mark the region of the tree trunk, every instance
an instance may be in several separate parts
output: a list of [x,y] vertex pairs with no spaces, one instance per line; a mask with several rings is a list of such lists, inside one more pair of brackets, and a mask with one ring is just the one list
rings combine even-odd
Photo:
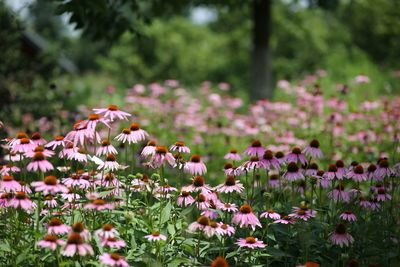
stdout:
[[250,97],[254,100],[269,98],[272,98],[273,92],[272,78],[271,61],[271,55],[269,49],[269,40],[271,29],[271,0],[253,0],[253,20],[252,45],[253,43],[252,52],[251,75],[252,81],[251,79],[252,84]]

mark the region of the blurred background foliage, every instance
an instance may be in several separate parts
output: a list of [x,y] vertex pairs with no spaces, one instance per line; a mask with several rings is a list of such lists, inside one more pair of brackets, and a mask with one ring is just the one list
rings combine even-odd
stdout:
[[[153,0],[151,7],[142,1],[131,1],[140,12],[134,13],[124,7],[127,2],[122,0],[110,2],[122,4],[107,10],[106,0],[84,2],[92,12],[81,14],[82,18],[76,16],[85,10],[78,2],[41,0],[11,1],[0,0],[0,31],[2,58],[0,71],[1,116],[13,116],[17,122],[21,114],[31,111],[35,117],[50,116],[52,110],[67,109],[75,110],[77,105],[89,103],[93,96],[98,97],[109,84],[123,90],[137,83],[147,83],[169,79],[176,79],[189,88],[194,88],[206,80],[214,82],[227,82],[231,84],[233,92],[242,95],[250,86],[249,64],[250,60],[252,19],[250,6],[242,3],[238,5],[233,1],[173,1],[168,4]],[[333,94],[337,83],[349,83],[356,75],[365,74],[371,78],[371,83],[364,88],[369,91],[360,98],[373,97],[389,93],[398,93],[399,78],[392,73],[400,67],[400,11],[397,0],[381,0],[378,5],[374,0],[274,0],[272,4],[272,30],[270,41],[274,82],[280,79],[296,81],[320,69],[326,70],[329,75],[321,81],[322,91]],[[71,25],[79,29],[73,31]],[[279,92],[274,98],[280,98]],[[68,20],[76,23],[68,24]]]

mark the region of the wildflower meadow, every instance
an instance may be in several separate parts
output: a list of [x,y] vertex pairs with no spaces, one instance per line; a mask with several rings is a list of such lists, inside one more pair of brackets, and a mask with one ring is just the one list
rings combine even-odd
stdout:
[[25,127],[17,128],[4,117],[1,126],[11,136],[0,136],[4,163],[1,167],[0,194],[0,266],[213,266],[289,267],[298,266],[400,266],[399,197],[398,180],[400,176],[399,152],[400,124],[400,97],[383,97],[367,101],[355,101],[350,97],[360,95],[369,81],[367,76],[359,75],[347,86],[338,86],[336,91],[327,96],[310,78],[297,85],[284,80],[278,82],[278,88],[288,101],[263,100],[248,103],[230,94],[229,84],[204,82],[195,92],[186,89],[175,80],[145,85],[137,84],[126,90],[122,100],[114,98],[112,88],[102,93],[107,96],[92,104],[77,106],[77,113],[66,116],[60,109],[52,120],[26,121]]

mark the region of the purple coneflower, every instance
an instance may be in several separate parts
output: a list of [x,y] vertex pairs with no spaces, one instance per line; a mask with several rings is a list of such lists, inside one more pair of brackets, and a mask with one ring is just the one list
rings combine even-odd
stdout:
[[132,123],[130,126],[131,134],[135,144],[136,143],[137,143],[145,140],[149,135],[145,130],[141,129],[139,124],[137,123]]
[[20,183],[16,181],[12,175],[3,175],[2,179],[0,182],[0,191],[10,192],[14,191],[12,192],[22,191]]
[[385,158],[378,160],[378,168],[375,170],[374,175],[376,180],[382,180],[385,178],[389,177],[393,174],[393,170],[389,167],[389,161]]
[[348,172],[347,168],[345,166],[344,162],[341,160],[337,160],[335,164],[337,169],[337,173],[336,175],[338,179],[342,179],[344,175]]
[[57,201],[56,201],[52,195],[47,195],[46,197],[45,195],[44,202],[44,206],[48,208],[56,208],[58,205]]
[[376,198],[378,202],[389,200],[392,198],[387,192],[385,188],[383,187],[382,187],[378,189],[377,192]]
[[265,148],[264,148],[259,140],[256,140],[252,142],[251,146],[250,146],[243,152],[246,154],[250,156],[250,157],[254,157],[254,156],[258,157],[262,157],[265,151]]
[[33,141],[28,138],[20,138],[22,139],[18,139],[11,147],[11,152],[15,153],[19,153],[23,154],[30,151],[35,150],[33,149],[37,146],[33,143]]
[[280,169],[280,163],[278,159],[274,156],[272,151],[270,150],[266,150],[263,155],[262,159],[261,160],[263,163],[265,168],[269,170],[273,169],[278,170]]
[[188,206],[195,202],[195,200],[190,194],[190,193],[186,191],[182,191],[180,195],[178,196],[177,201],[177,205],[180,206]]
[[120,142],[124,143],[128,142],[128,144],[135,143],[136,143],[133,136],[132,137],[131,130],[128,128],[124,128],[121,133],[114,138],[115,139]]
[[168,162],[171,166],[174,166],[175,162],[175,159],[173,155],[169,152],[168,151],[167,147],[163,146],[157,146],[155,150],[155,153],[152,157],[150,161],[152,163],[150,163],[153,168],[157,168],[164,164],[164,162]]
[[41,172],[45,172],[51,170],[53,170],[53,166],[50,162],[46,160],[46,158],[43,153],[39,152],[36,152],[32,158],[32,162],[30,162],[27,166],[27,170],[30,171],[36,171],[40,170]]
[[290,162],[287,167],[287,171],[284,173],[283,177],[289,181],[294,181],[302,179],[304,179],[304,177],[302,173],[301,173],[299,168],[295,162]]
[[190,148],[186,146],[186,144],[184,142],[178,141],[176,142],[175,143],[175,144],[170,146],[170,150],[172,151],[176,151],[180,153],[190,153]]
[[350,200],[351,195],[350,194],[348,191],[345,191],[345,188],[343,184],[338,184],[333,190],[328,193],[328,197],[336,201],[338,201],[349,202]]
[[269,210],[268,210],[264,212],[259,216],[262,218],[269,218],[275,220],[277,220],[281,218],[280,214],[271,209]]
[[320,149],[320,144],[318,140],[314,139],[315,140],[312,140],[308,146],[307,145],[303,151],[304,154],[310,157],[315,159],[324,157],[323,156],[323,154],[321,150]]
[[149,240],[150,241],[154,242],[155,241],[166,241],[167,239],[167,237],[159,232],[153,232],[150,234],[145,236],[145,238]]
[[293,151],[287,155],[286,154],[285,161],[289,163],[289,162],[293,162],[298,163],[299,161],[302,165],[306,165],[307,164],[307,160],[305,155],[302,153],[300,148],[299,147],[295,147],[291,150]]
[[239,225],[239,227],[246,227],[248,226],[255,230],[256,226],[261,227],[263,227],[262,226],[256,215],[254,214],[252,209],[250,205],[246,204],[245,204],[240,207],[239,212],[235,213],[232,219],[232,223],[235,224]]
[[236,149],[231,149],[224,157],[224,159],[229,160],[238,161],[242,160],[241,159],[240,153],[239,155]]
[[315,176],[317,174],[318,170],[318,165],[316,163],[312,163],[308,165],[305,169],[304,175],[305,174],[307,176]]
[[55,153],[55,152],[44,148],[43,146],[38,146],[32,151],[27,152],[23,155],[28,158],[32,158],[36,153],[37,152],[41,152],[46,157],[50,157],[54,155]]
[[184,169],[185,172],[190,174],[193,175],[202,175],[206,173],[207,171],[206,165],[201,161],[200,155],[193,155],[189,158],[191,159],[185,164]]
[[111,154],[108,154],[105,161],[100,164],[97,169],[100,170],[106,170],[113,171],[118,170],[120,166],[116,159],[115,155]]
[[55,176],[51,175],[50,176],[46,176],[43,181],[39,181],[33,182],[31,184],[35,189],[36,192],[43,192],[44,196],[50,194],[54,195],[58,193],[67,193],[68,191],[67,187],[59,183],[59,181]]
[[117,230],[112,226],[114,225],[108,224],[104,224],[101,228],[95,231],[95,235],[102,239],[114,238],[118,236],[119,234]]
[[240,167],[241,168],[246,171],[248,172],[249,171],[265,167],[264,163],[260,160],[258,156],[252,156],[249,160],[243,163]]
[[82,123],[81,124],[91,130],[95,130],[96,127],[98,123],[101,123],[109,128],[111,128],[112,127],[108,124],[109,122],[109,120],[107,118],[101,117],[97,114],[93,113],[95,114],[90,114],[86,120],[82,121]]
[[343,224],[338,224],[334,232],[330,234],[330,238],[333,244],[338,245],[341,247],[345,246],[349,246],[350,244],[354,242],[354,238],[348,233],[346,231],[346,226]]
[[84,208],[87,209],[93,209],[98,211],[105,210],[110,210],[114,209],[114,204],[110,203],[109,204],[106,200],[98,198],[99,199],[92,200],[92,202],[85,205]]
[[354,181],[361,182],[367,180],[367,176],[364,172],[364,168],[360,165],[357,165],[350,171],[346,175],[348,179],[353,179]]
[[104,112],[104,118],[106,118],[110,119],[111,122],[114,121],[114,118],[117,118],[121,120],[126,120],[132,115],[128,113],[120,110],[119,111],[118,106],[111,104],[111,106],[110,104],[106,110],[106,108],[94,109],[92,110],[96,113],[94,114],[103,114]]
[[257,238],[250,236],[251,237],[243,238],[239,238],[236,243],[240,247],[244,247],[252,249],[259,248],[263,248],[266,246],[263,242],[262,240],[258,240]]
[[31,139],[35,145],[40,146],[41,146],[47,143],[47,141],[43,138],[39,132],[35,132],[31,135]]
[[54,251],[56,250],[57,246],[63,246],[67,243],[64,240],[58,239],[59,238],[55,235],[47,234],[49,235],[45,235],[43,239],[37,242],[37,245],[43,248],[47,248]]
[[127,246],[126,245],[125,241],[121,239],[117,239],[116,237],[109,237],[101,240],[101,245],[105,247],[120,249],[123,247]]
[[350,210],[347,210],[345,211],[341,214],[340,214],[339,218],[345,221],[356,221],[357,219],[356,215]]
[[215,189],[217,192],[226,193],[230,193],[234,192],[241,193],[244,189],[243,185],[239,182],[241,181],[236,180],[234,176],[227,176],[225,180],[225,183],[219,185],[215,187]]
[[341,180],[343,179],[343,173],[338,171],[338,169],[337,165],[333,164],[330,164],[328,168],[328,171],[324,172],[323,177],[324,179],[331,180],[336,179],[334,178]]
[[300,219],[306,221],[311,218],[315,217],[316,215],[316,211],[309,209],[305,206],[301,206],[303,207],[294,207],[294,213],[288,215],[288,216],[296,219]]
[[79,148],[71,151],[67,157],[68,160],[75,160],[79,162],[83,162],[86,163],[88,159],[88,152],[83,148]]
[[31,201],[25,192],[16,192],[16,193],[13,199],[10,200],[8,204],[13,207],[16,208],[20,208],[26,211],[31,211],[35,209],[37,207],[35,203]]
[[58,135],[60,136],[55,136],[53,140],[46,144],[45,145],[46,148],[51,148],[49,149],[55,150],[57,147],[62,146],[60,147],[65,147],[65,143],[64,136]]
[[62,220],[58,218],[51,218],[48,224],[48,226],[47,230],[48,234],[54,234],[58,235],[68,233],[71,229],[72,228],[68,226],[64,224],[63,224]]
[[274,223],[279,224],[294,224],[296,221],[292,218],[288,216],[281,216],[281,219],[275,220]]
[[118,154],[118,152],[115,148],[109,141],[110,140],[103,140],[101,143],[101,147],[97,150],[96,155],[99,156],[110,154],[114,154],[114,155]]
[[125,259],[125,258],[114,252],[115,253],[103,253],[99,258],[102,264],[113,267],[129,267],[129,265]]
[[232,236],[235,232],[235,228],[227,224],[222,223],[224,222],[219,222],[218,224],[218,228],[216,228],[216,230],[217,234],[221,235]]
[[238,211],[238,209],[236,205],[237,204],[231,203],[225,203],[219,206],[219,208],[223,211],[224,211],[228,212],[233,213]]
[[147,143],[147,144],[143,149],[141,153],[142,156],[146,157],[153,156],[155,154],[156,148],[156,142],[153,140],[152,140]]
[[268,185],[273,188],[278,188],[280,185],[280,178],[278,174],[273,174],[271,175],[270,176],[268,181]]
[[94,255],[94,252],[92,246],[84,242],[84,238],[78,233],[74,232],[73,231],[68,238],[67,243],[62,252],[62,256],[63,255],[67,257],[71,257],[75,255],[75,254],[79,254],[80,256],[84,256],[88,254],[93,255]]

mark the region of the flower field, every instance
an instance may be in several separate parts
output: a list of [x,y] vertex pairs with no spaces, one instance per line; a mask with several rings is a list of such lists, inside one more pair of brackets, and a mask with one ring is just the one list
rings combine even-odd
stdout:
[[250,104],[230,94],[229,84],[204,82],[195,92],[185,89],[174,80],[146,85],[138,84],[127,90],[123,99],[114,98],[111,86],[93,106],[78,106],[75,114],[60,109],[53,120],[25,120],[26,129],[18,129],[4,118],[1,126],[10,136],[2,136],[3,163],[1,167],[0,196],[0,266],[13,266],[261,266],[400,266],[399,195],[398,181],[399,177],[400,97],[384,97],[363,101],[363,86],[369,82],[368,77],[360,75],[348,86],[338,86],[337,91],[327,94],[311,79],[295,85],[285,81],[278,81],[278,88],[286,100],[273,102],[265,100]]

